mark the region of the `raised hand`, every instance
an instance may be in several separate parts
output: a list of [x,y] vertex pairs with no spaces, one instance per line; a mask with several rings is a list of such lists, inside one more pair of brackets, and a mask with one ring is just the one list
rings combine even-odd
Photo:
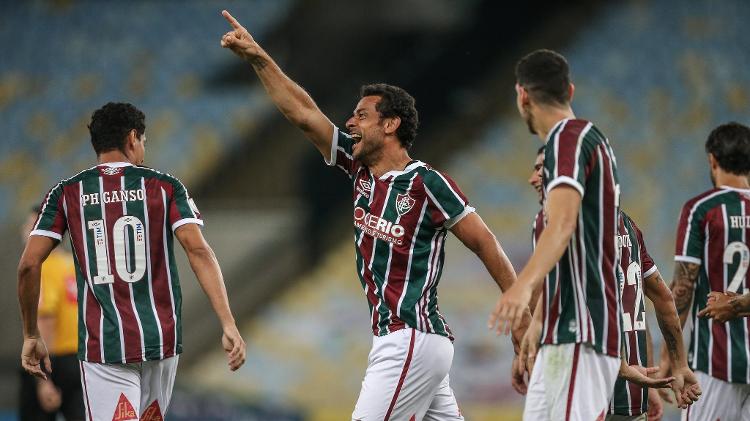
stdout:
[[246,358],[246,345],[235,325],[230,327],[224,329],[222,340],[223,349],[227,354],[229,367],[231,371],[235,371],[243,365]]
[[259,56],[263,51],[247,30],[227,11],[223,9],[222,14],[232,27],[232,31],[227,32],[221,39],[221,47],[228,48],[236,54],[244,59],[251,60]]
[[[52,370],[47,348],[43,340],[37,337],[26,337],[23,342],[21,360],[21,365],[25,371],[34,376],[46,380],[48,379],[46,373],[50,373]],[[42,368],[42,362],[44,365],[44,371]]]

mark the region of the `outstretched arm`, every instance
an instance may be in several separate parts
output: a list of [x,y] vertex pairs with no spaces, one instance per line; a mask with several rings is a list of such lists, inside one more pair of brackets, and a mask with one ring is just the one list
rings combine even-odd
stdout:
[[237,370],[245,361],[245,343],[239,333],[232,315],[221,271],[216,257],[211,248],[205,240],[199,227],[195,224],[185,224],[176,229],[175,234],[185,251],[192,269],[209,300],[221,324],[223,332],[222,342],[224,349],[228,354],[229,366],[232,371]]
[[29,373],[46,381],[47,377],[41,366],[43,360],[46,372],[51,372],[51,365],[46,346],[41,336],[37,322],[37,315],[39,299],[41,276],[41,265],[57,244],[56,240],[45,236],[32,235],[28,240],[18,266],[18,296],[21,312],[24,341],[22,349],[21,362],[23,368]]
[[265,50],[263,50],[246,29],[225,9],[222,14],[232,27],[232,31],[226,33],[221,40],[221,46],[232,50],[235,54],[249,62],[262,83],[271,100],[288,120],[303,131],[325,158],[330,157],[333,132],[333,124],[321,111],[307,92],[285,74]]
[[675,378],[672,387],[679,407],[685,407],[696,400],[700,392],[697,379],[688,366],[684,344],[682,339],[680,319],[678,315],[672,295],[661,276],[658,270],[644,280],[644,288],[646,296],[652,301],[659,326],[665,341],[664,346],[669,357],[672,374]]
[[534,253],[518,277],[517,281],[512,288],[501,296],[490,318],[490,329],[497,325],[498,333],[505,331],[507,333],[510,327],[517,324],[526,310],[532,297],[532,293],[538,289],[544,278],[559,260],[565,251],[572,235],[577,225],[578,214],[582,199],[581,195],[574,187],[562,184],[556,187],[549,192],[547,203],[548,222],[537,243]]

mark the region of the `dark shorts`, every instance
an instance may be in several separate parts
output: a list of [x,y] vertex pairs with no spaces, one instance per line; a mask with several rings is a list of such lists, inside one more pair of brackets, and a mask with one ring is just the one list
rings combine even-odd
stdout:
[[73,355],[51,356],[53,371],[50,377],[53,382],[62,393],[62,403],[57,413],[47,413],[43,411],[38,402],[37,395],[37,379],[25,372],[21,371],[20,406],[20,420],[25,421],[55,421],[58,412],[63,415],[66,421],[85,421],[85,412],[83,402],[83,396],[80,378],[79,361],[74,353]]

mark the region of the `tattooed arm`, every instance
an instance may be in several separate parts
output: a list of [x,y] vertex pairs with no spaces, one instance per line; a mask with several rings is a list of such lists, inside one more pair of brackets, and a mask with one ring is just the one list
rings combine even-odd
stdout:
[[680,321],[681,326],[685,325],[687,318],[694,296],[695,286],[697,282],[700,266],[699,264],[691,263],[677,260],[676,264],[672,286],[672,291],[676,308]]
[[666,284],[658,270],[644,280],[644,291],[646,295],[653,303],[656,317],[661,331],[665,341],[665,345],[672,367],[680,367],[687,366],[687,359],[682,338],[681,327],[684,323],[692,297],[694,284],[690,284],[689,297],[685,297],[685,317],[683,318],[676,307],[676,298],[673,300],[672,294]]
[[677,260],[672,285],[672,295],[666,286],[658,271],[645,280],[646,288],[646,294],[653,302],[659,325],[665,340],[662,350],[662,355],[667,354],[672,374],[676,380],[671,384],[678,406],[683,408],[697,400],[701,392],[697,379],[688,366],[684,344],[682,339],[681,328],[686,322],[693,301],[700,265]]

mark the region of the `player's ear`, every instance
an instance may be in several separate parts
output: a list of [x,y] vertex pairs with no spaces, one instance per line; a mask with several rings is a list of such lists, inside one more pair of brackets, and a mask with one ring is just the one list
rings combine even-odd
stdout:
[[716,170],[718,167],[718,163],[716,159],[712,153],[709,153],[707,154],[710,167],[712,170]]
[[126,140],[126,146],[130,148],[134,148],[139,140],[138,135],[136,129],[132,129],[128,132]]
[[574,95],[575,89],[575,85],[571,82],[569,85],[568,89],[569,95],[569,102],[572,102]]
[[520,106],[524,106],[528,105],[530,101],[529,98],[528,91],[522,86],[518,83],[516,83],[515,87],[517,94],[517,99]]
[[400,125],[401,121],[400,117],[396,116],[397,117],[393,117],[385,119],[384,130],[385,133],[390,135],[395,133],[398,128]]

